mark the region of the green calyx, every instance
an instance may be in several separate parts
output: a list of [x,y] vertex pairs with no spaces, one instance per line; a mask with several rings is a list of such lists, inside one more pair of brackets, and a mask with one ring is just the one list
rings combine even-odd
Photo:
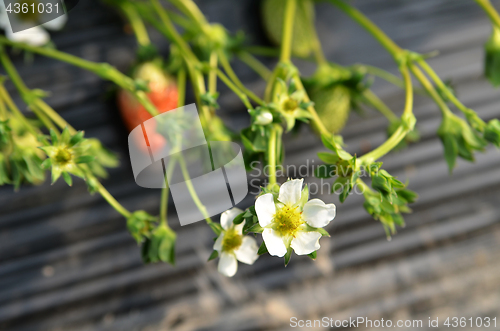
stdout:
[[445,152],[445,158],[449,166],[449,170],[451,173],[455,165],[457,156],[469,161],[474,161],[474,151],[483,151],[488,142],[476,133],[466,121],[451,113],[446,113],[438,130],[438,134],[443,144]]
[[47,154],[48,158],[41,164],[44,169],[52,168],[52,183],[56,182],[58,178],[62,175],[67,184],[71,187],[72,183],[70,174],[83,178],[85,177],[84,171],[78,165],[82,163],[88,163],[94,161],[95,157],[90,154],[89,150],[90,146],[85,138],[83,138],[83,131],[79,132],[74,135],[71,135],[66,127],[58,138],[57,134],[51,129],[51,145],[42,147],[39,147]]

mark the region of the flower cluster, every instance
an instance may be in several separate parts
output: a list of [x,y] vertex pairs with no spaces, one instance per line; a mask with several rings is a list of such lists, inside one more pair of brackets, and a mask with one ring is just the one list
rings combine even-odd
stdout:
[[[316,251],[320,248],[319,239],[323,236],[330,236],[323,228],[331,222],[336,216],[336,208],[334,204],[326,204],[319,199],[309,200],[309,192],[307,186],[302,189],[303,179],[295,179],[286,181],[278,190],[265,188],[262,195],[257,198],[255,205],[249,208],[244,212],[236,208],[224,212],[221,216],[221,223],[223,230],[214,244],[214,252],[210,258],[210,260],[220,256],[219,267],[219,272],[226,276],[231,277],[237,272],[237,260],[247,264],[253,264],[258,256],[267,252],[271,255],[285,258],[285,266],[290,261],[292,250],[298,255],[308,255],[312,258],[316,258]],[[263,242],[259,250],[253,237],[243,235],[251,232],[262,234]]]

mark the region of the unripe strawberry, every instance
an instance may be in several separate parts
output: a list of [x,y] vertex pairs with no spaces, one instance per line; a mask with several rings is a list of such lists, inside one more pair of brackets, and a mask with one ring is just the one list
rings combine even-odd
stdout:
[[[314,102],[314,106],[317,113],[327,130],[332,133],[338,133],[343,129],[349,116],[351,105],[351,96],[349,88],[342,85],[337,84],[329,87],[316,88],[310,91],[310,99]],[[312,127],[317,131],[317,127]]]
[[[150,90],[147,94],[150,100],[156,107],[159,113],[163,113],[176,108],[178,104],[178,89],[174,78],[170,76],[157,64],[153,62],[146,62],[138,66],[133,74],[133,78],[146,81]],[[124,121],[126,126],[129,131],[133,130],[134,128],[152,117],[147,111],[136,99],[130,92],[121,89],[118,94],[118,104]]]
[[[302,57],[306,57],[310,55],[312,49],[310,44],[311,38],[309,34],[309,21],[314,19],[314,7],[312,1],[308,0],[302,0],[297,3],[293,29],[292,54]],[[287,0],[262,0],[262,18],[265,30],[269,38],[274,44],[279,45],[281,44],[283,24],[284,12]]]

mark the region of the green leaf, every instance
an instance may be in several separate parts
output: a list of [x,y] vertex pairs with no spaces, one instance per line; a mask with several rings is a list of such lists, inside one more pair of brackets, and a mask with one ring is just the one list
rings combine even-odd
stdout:
[[326,179],[335,176],[335,173],[336,167],[337,166],[328,164],[329,165],[319,165],[315,170],[315,174],[314,174],[316,178],[321,178]]
[[335,142],[332,136],[330,135],[321,134],[321,139],[322,141],[324,146],[328,149],[336,152],[337,150]]
[[268,253],[268,251],[264,241],[263,241],[258,250],[258,255],[262,255],[266,253]]
[[317,251],[315,251],[309,254],[308,255],[311,259],[316,260],[317,256]]
[[328,164],[335,164],[341,159],[336,155],[331,153],[319,152],[317,155],[322,161]]
[[213,250],[210,256],[207,261],[209,261],[213,260],[217,258],[219,254],[218,251],[214,250]]

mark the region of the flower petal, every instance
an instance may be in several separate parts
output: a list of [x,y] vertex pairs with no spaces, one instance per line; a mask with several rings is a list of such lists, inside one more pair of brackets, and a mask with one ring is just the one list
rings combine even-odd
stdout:
[[[49,30],[56,31],[61,30],[66,23],[68,18],[67,17],[67,13],[56,18],[42,24],[43,27]],[[43,14],[42,16],[42,21],[43,19]]]
[[221,253],[222,249],[222,244],[225,233],[223,231],[219,236],[215,242],[212,248],[220,253]]
[[271,223],[273,219],[276,212],[276,208],[274,202],[274,198],[271,193],[267,193],[259,197],[258,197],[255,203],[255,210],[257,214],[258,220],[261,227],[265,227]]
[[237,270],[237,261],[235,256],[234,255],[229,253],[223,252],[220,256],[220,258],[218,266],[218,271],[225,276],[230,277],[234,276]]
[[13,33],[11,28],[10,27],[5,27],[5,32],[8,39],[16,42],[20,42],[28,44],[34,46],[42,46],[48,43],[50,39],[48,32],[42,28],[38,26],[33,27],[29,29],[20,31],[15,33]]
[[243,237],[243,238],[241,246],[237,248],[234,252],[238,261],[248,264],[253,264],[258,257],[258,247],[256,243],[255,239],[249,236],[248,236]]
[[262,235],[268,251],[270,255],[275,256],[282,257],[286,254],[287,250],[287,249],[281,237],[272,229],[267,228],[263,231]]
[[330,221],[334,219],[336,215],[336,206],[333,204],[325,204],[322,200],[318,199],[312,199],[305,204],[303,210],[303,216],[308,225],[313,226],[311,227],[321,228],[327,225]]
[[243,211],[237,208],[232,208],[222,213],[220,218],[220,222],[223,229],[228,230],[232,225],[232,223],[235,217],[240,214],[244,212]]
[[306,255],[312,253],[320,248],[319,240],[322,235],[318,232],[312,231],[314,232],[298,232],[295,237],[291,242],[291,246],[297,255]]
[[283,203],[289,205],[293,205],[300,201],[303,179],[294,179],[286,182],[280,187],[278,200]]

